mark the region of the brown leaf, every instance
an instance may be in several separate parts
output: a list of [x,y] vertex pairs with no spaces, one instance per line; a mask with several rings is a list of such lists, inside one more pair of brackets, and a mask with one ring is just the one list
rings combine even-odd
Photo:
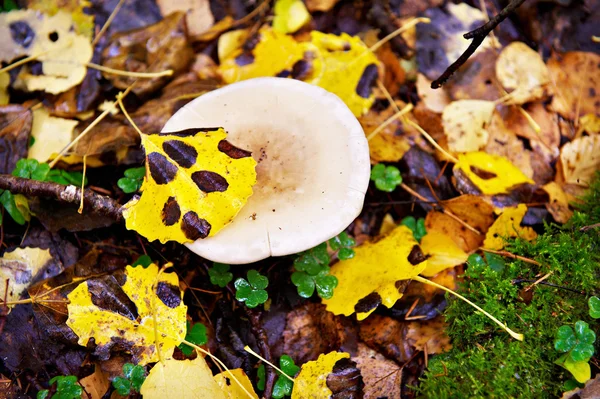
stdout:
[[445,332],[447,327],[442,318],[438,316],[435,320],[411,322],[408,326],[406,334],[406,339],[416,350],[425,351],[425,346],[428,354],[437,354],[449,351],[452,347],[450,339]]
[[562,174],[566,183],[574,184],[586,187],[590,184],[596,171],[600,169],[600,135],[584,136],[576,139],[571,142],[566,144],[561,148],[560,161],[560,165],[562,169]]
[[560,223],[566,223],[570,219],[574,212],[569,207],[569,199],[567,195],[560,186],[560,185],[555,182],[550,182],[541,188],[549,194],[549,201],[546,205],[546,207],[556,221]]
[[97,364],[96,364],[94,373],[86,377],[82,378],[79,382],[83,387],[85,391],[89,396],[89,399],[101,399],[108,390],[110,383],[107,376]]
[[565,392],[560,399],[596,399],[600,397],[600,374],[597,374],[595,378],[588,380],[583,388],[577,388],[573,390]]
[[16,166],[16,162],[22,158],[26,158],[30,132],[32,126],[33,116],[31,111],[27,107],[19,105],[6,105],[0,107],[0,173],[10,174]]
[[358,368],[359,368],[365,385],[364,390],[364,399],[378,399],[384,397],[391,399],[401,399],[401,390],[402,370],[396,362],[388,359],[378,352],[359,342],[357,356],[350,358],[356,362]]
[[459,69],[448,83],[448,90],[452,99],[456,100],[467,99],[477,99],[481,100],[494,101],[502,96],[499,87],[496,77],[495,66],[497,58],[497,52],[492,49],[488,49],[473,56],[465,67]]
[[399,321],[389,317],[376,314],[371,315],[360,323],[360,337],[362,341],[370,347],[382,353],[387,357],[396,360],[400,365],[409,360],[414,353],[415,348],[406,341],[407,328],[409,323]]
[[[193,51],[188,41],[185,19],[185,14],[181,12],[176,12],[157,23],[148,27],[114,35],[108,45],[103,52],[103,65],[115,69],[136,72],[159,72],[172,69],[174,76],[187,69],[193,58]],[[139,96],[145,96],[163,87],[171,78],[166,76],[147,79],[140,79],[109,74],[105,74],[106,78],[110,80],[114,86],[123,90],[138,80],[132,91]]]
[[[115,152],[125,147],[137,145],[140,141],[139,136],[133,127],[127,123],[122,122],[120,118],[108,116],[99,123],[82,138],[73,148],[74,153],[81,156],[88,155],[98,155],[110,152]],[[81,123],[76,130],[80,133],[94,120],[88,120]]]
[[307,8],[309,12],[321,11],[324,12],[331,10],[339,0],[306,0],[305,2]]
[[177,11],[181,11],[186,13],[186,20],[189,32],[189,34],[193,36],[204,33],[214,25],[214,17],[211,11],[209,0],[189,0],[181,1],[157,0],[157,4],[161,11],[162,15],[166,16]]
[[597,66],[600,62],[600,55],[589,52],[568,52],[558,59],[551,59],[548,63],[551,79],[553,83],[554,96],[551,104],[551,108],[562,116],[568,119],[574,120],[577,116],[581,116],[589,113],[600,114],[600,79],[600,70]]
[[346,358],[342,358],[335,363],[331,373],[328,374],[326,378],[326,384],[332,393],[331,399],[359,399],[363,398],[363,389],[364,385],[360,370],[356,366],[358,365],[353,360]]
[[[423,74],[418,74],[416,84],[417,91],[425,107],[430,110],[438,114],[441,114],[446,106],[451,102],[450,98],[444,87],[437,89],[431,89],[431,80],[427,79]],[[425,130],[429,132],[426,127],[421,125]]]

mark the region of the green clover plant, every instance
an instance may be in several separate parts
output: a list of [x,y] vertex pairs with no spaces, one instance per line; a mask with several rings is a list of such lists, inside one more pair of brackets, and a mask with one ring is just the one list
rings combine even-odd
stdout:
[[261,275],[257,270],[249,270],[247,274],[248,280],[241,278],[237,279],[234,284],[236,291],[236,299],[246,304],[250,309],[266,302],[268,298],[268,294],[265,289],[268,285],[268,277]]
[[412,216],[406,216],[400,223],[400,225],[403,225],[409,228],[413,233],[414,238],[419,242],[427,233],[425,225],[425,218],[420,218],[416,219]]
[[[281,399],[286,396],[291,396],[294,382],[284,376],[278,371],[276,371],[278,377],[274,384],[272,397],[276,399]],[[293,360],[290,356],[283,354],[279,361],[279,367],[286,375],[293,378],[300,370],[300,367],[295,365]],[[257,389],[264,391],[265,385],[265,368],[264,364],[261,364],[258,369],[257,374],[258,378],[257,385]]]
[[467,260],[468,266],[477,270],[482,271],[488,268],[492,270],[497,273],[500,273],[504,270],[505,264],[504,258],[498,255],[490,253],[485,252],[483,257],[476,253],[470,255]]
[[315,247],[301,253],[294,261],[295,272],[292,273],[291,278],[292,283],[297,287],[298,293],[301,297],[310,298],[316,289],[319,296],[324,299],[328,299],[332,297],[334,288],[337,286],[338,282],[337,278],[329,274],[330,270],[329,264],[330,258],[327,249],[327,243],[323,243]]
[[396,188],[396,187],[402,183],[402,177],[398,168],[394,166],[386,166],[380,163],[372,167],[370,179],[375,182],[376,189],[386,192],[393,192]]
[[146,171],[145,167],[139,167],[135,168],[130,168],[124,171],[124,177],[119,179],[117,182],[118,187],[126,193],[132,193],[136,192],[141,188]]
[[142,255],[130,266],[134,267],[141,266],[145,269],[150,266],[153,262],[149,255],[144,254],[146,255]]
[[[77,376],[56,376],[49,381],[49,384],[52,385],[56,382],[57,386],[56,388],[56,392],[52,395],[51,399],[73,399],[80,398],[83,392],[82,386],[77,383]],[[45,389],[46,390],[40,390],[37,394],[37,399],[46,399],[49,394],[49,390]]]
[[145,370],[143,366],[138,365],[134,365],[130,363],[125,363],[123,366],[123,377],[119,376],[114,378],[112,385],[120,395],[124,396],[128,396],[132,390],[135,392],[139,392],[146,378]]
[[588,301],[589,309],[589,315],[594,319],[596,319],[600,318],[600,299],[596,296],[591,296]]
[[338,252],[337,256],[341,260],[347,260],[352,258],[356,255],[352,247],[356,246],[356,241],[352,238],[348,236],[347,232],[342,232],[337,236],[329,240],[329,245],[331,249]]
[[[185,338],[185,341],[189,342],[198,346],[206,344],[207,340],[207,334],[205,325],[201,323],[195,323],[190,330],[190,323],[191,322],[187,321],[187,330]],[[182,342],[178,347],[186,356],[190,355],[194,352],[194,348]]]
[[208,271],[211,283],[220,287],[223,288],[233,279],[233,274],[229,272],[230,266],[226,264],[218,263],[214,263],[212,269],[211,267]]
[[578,382],[582,383],[591,378],[591,370],[588,362],[594,354],[595,349],[593,345],[596,339],[595,333],[591,330],[586,322],[580,320],[575,323],[575,329],[568,325],[564,325],[558,328],[554,344],[555,350],[565,353],[554,362],[556,364],[568,370],[575,378]]

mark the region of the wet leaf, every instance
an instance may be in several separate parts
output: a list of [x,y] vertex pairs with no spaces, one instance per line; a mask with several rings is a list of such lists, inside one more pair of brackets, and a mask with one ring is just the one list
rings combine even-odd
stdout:
[[327,354],[321,354],[317,360],[304,363],[299,374],[295,377],[294,387],[291,398],[294,399],[324,398],[332,396],[332,392],[327,386],[327,377],[332,371],[336,363],[341,359],[350,357],[348,353],[340,352],[331,352]]
[[527,206],[524,204],[520,204],[515,208],[504,208],[503,212],[489,229],[486,234],[486,236],[483,247],[486,248],[496,250],[504,249],[505,239],[519,237],[530,242],[538,236],[531,227],[521,227],[521,223],[527,211]]
[[456,152],[466,152],[477,151],[484,146],[488,141],[488,133],[485,128],[490,124],[495,107],[494,102],[478,100],[459,100],[451,103],[445,107],[442,116],[442,122],[445,133],[448,139],[448,146],[451,151]]
[[[139,361],[140,365],[158,361],[157,343],[164,359],[170,359],[174,349],[185,337],[185,317],[187,309],[182,300],[183,295],[178,288],[179,281],[175,273],[160,273],[157,265],[153,264],[146,268],[128,266],[125,270],[126,281],[121,287],[123,292],[137,308],[137,315],[120,312],[106,307],[111,301],[95,294],[93,280],[80,283],[68,296],[70,302],[68,306],[69,316],[67,324],[79,337],[78,344],[85,346],[92,337],[100,349],[105,346],[113,344],[113,339],[117,337],[129,346],[130,350]],[[102,308],[97,303],[103,304]]]
[[125,205],[123,215],[128,229],[136,231],[151,241],[158,239],[163,243],[172,240],[181,243],[190,242],[216,234],[235,217],[252,193],[252,187],[256,181],[255,161],[250,155],[237,159],[232,158],[218,148],[226,139],[226,132],[221,128],[216,130],[193,130],[181,132],[142,135],[142,144],[146,151],[146,177],[141,189],[142,194],[140,199],[134,199]]
[[375,399],[383,397],[390,399],[401,399],[402,373],[397,363],[388,359],[380,353],[371,349],[363,343],[359,343],[357,354],[352,359],[357,365],[360,370],[365,385],[364,394],[364,399]]
[[590,317],[596,319],[600,318],[600,298],[596,296],[591,296],[588,301],[589,311]]
[[202,34],[209,30],[213,26],[215,19],[211,11],[209,0],[188,0],[180,1],[158,0],[157,3],[163,16],[168,16],[173,13],[179,11],[186,13],[186,25],[190,35],[194,36]]
[[97,364],[96,364],[94,373],[86,377],[83,378],[78,382],[83,386],[84,390],[92,397],[89,399],[101,399],[108,390],[110,386],[110,383],[108,379],[108,375],[102,371],[101,367]]
[[569,371],[572,375],[578,382],[583,383],[587,381],[591,378],[591,369],[588,361],[574,361],[569,354],[565,354],[555,361],[555,365],[556,364],[564,368]]
[[[199,346],[203,345],[207,343],[207,338],[206,327],[201,323],[194,323],[193,328],[188,320],[185,324],[187,324],[185,340]],[[190,356],[194,352],[194,348],[184,343],[183,343],[178,346],[186,356]]]

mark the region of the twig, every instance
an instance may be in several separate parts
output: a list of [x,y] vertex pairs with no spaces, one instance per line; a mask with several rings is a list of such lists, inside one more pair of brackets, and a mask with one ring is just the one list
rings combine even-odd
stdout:
[[545,280],[553,274],[553,271],[551,271],[538,279],[530,285],[524,289],[524,291],[528,291],[535,286]]
[[483,42],[487,35],[509,15],[525,2],[525,0],[511,0],[511,2],[493,18],[480,27],[463,35],[464,39],[472,39],[470,45],[456,61],[448,67],[440,77],[431,83],[431,89],[439,89],[448,79],[453,74],[464,64]]
[[[268,362],[273,363],[269,346],[266,334],[260,323],[260,313],[250,309],[245,306],[240,306],[245,312],[249,320],[252,332],[256,339],[257,344],[263,358]],[[265,388],[263,394],[265,398],[270,399],[272,396],[276,374],[274,369],[267,365],[265,368]]]
[[491,253],[510,258],[515,259],[538,266],[542,266],[542,264],[532,259],[517,255],[507,251],[501,251],[493,250],[481,247],[479,249],[482,251]]
[[[0,189],[4,189],[16,194],[22,194],[29,198],[36,197],[50,198],[63,203],[79,204],[81,200],[81,189],[72,185],[67,186],[52,182],[44,182],[16,177],[4,174],[0,174]],[[110,217],[118,221],[122,220],[121,205],[111,198],[97,194],[88,189],[84,191],[84,204],[93,212]]]
[[108,28],[112,22],[123,5],[124,4],[124,0],[120,0],[118,4],[115,7],[103,26],[95,37],[92,43],[92,47],[93,47],[97,44],[100,39],[108,29]]
[[600,227],[600,223],[596,223],[591,225],[590,225],[580,228],[580,231],[583,232]]
[[[552,287],[569,291],[575,293],[583,295],[588,295],[583,291],[578,290],[571,288],[562,286],[544,281],[539,281],[538,284]],[[532,283],[534,283],[538,280],[528,279],[515,279],[510,282],[514,285],[515,285],[527,282]]]

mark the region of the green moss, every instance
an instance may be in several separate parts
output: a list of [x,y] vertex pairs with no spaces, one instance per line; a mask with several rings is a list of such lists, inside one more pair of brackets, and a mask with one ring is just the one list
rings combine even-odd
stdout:
[[[505,398],[540,398],[561,396],[564,382],[571,378],[567,371],[554,364],[560,354],[553,349],[553,342],[557,329],[564,324],[572,325],[578,320],[587,321],[593,331],[600,332],[600,321],[589,318],[587,302],[589,297],[598,291],[600,252],[600,232],[597,228],[582,232],[579,228],[600,222],[600,178],[597,179],[569,223],[563,226],[547,225],[543,234],[533,243],[517,240],[510,241],[506,249],[513,253],[537,260],[543,266],[537,266],[520,261],[508,261],[503,269],[495,271],[485,264],[471,264],[466,270],[460,292],[505,323],[512,329],[525,335],[524,342],[516,341],[485,317],[460,300],[448,297],[449,305],[445,313],[454,347],[450,352],[433,358],[417,390],[421,396],[431,398],[477,398],[482,397]],[[523,280],[535,280],[549,272],[553,272],[545,281],[552,284],[572,289],[579,292],[539,284],[528,293],[523,292],[530,282],[514,283]],[[600,350],[596,342],[596,354]]]

